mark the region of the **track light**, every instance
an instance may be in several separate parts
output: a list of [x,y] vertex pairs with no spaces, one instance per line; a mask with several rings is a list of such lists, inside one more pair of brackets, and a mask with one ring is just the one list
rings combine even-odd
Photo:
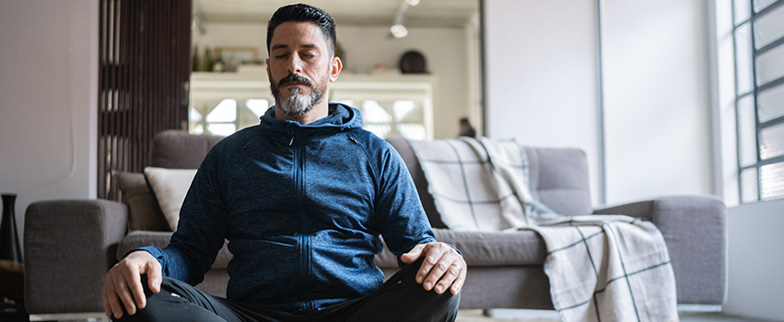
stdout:
[[408,34],[406,27],[401,24],[396,24],[390,27],[390,33],[396,38],[403,38],[407,36]]

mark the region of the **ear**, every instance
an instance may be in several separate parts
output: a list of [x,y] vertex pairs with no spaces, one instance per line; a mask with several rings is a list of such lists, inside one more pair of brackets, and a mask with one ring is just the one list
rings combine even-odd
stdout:
[[267,74],[270,75],[270,66],[269,68],[270,64],[270,59],[268,58],[266,58],[265,62]]
[[339,75],[342,70],[342,62],[339,57],[336,56],[332,58],[332,59],[330,67],[330,74],[329,81],[332,82],[336,81],[338,79]]

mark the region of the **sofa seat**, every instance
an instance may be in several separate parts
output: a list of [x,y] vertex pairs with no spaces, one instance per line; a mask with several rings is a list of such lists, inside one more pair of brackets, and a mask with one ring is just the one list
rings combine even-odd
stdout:
[[[546,250],[544,242],[538,234],[533,231],[497,232],[467,232],[453,231],[441,228],[434,228],[435,237],[439,241],[451,244],[461,251],[466,262],[469,267],[520,266],[526,266],[530,265],[541,266],[546,256]],[[397,268],[397,261],[395,256],[385,248],[376,258],[376,265],[383,269],[392,268]]]

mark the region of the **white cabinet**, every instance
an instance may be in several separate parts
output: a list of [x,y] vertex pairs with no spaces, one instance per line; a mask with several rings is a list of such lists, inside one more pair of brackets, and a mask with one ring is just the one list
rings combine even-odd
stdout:
[[[433,139],[433,92],[435,77],[427,75],[364,75],[342,74],[338,80],[330,85],[329,101],[334,102],[341,102],[359,109],[362,115],[364,128],[383,138],[391,136],[401,136],[412,139]],[[189,132],[194,133],[209,133],[219,135],[228,135],[242,128],[258,124],[258,117],[274,104],[266,74],[220,73],[193,73],[191,77],[190,92]]]

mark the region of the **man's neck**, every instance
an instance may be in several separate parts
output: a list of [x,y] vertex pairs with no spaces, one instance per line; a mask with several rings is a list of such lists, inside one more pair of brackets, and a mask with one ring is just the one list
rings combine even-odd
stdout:
[[314,107],[303,115],[289,115],[282,111],[282,109],[276,108],[274,112],[275,112],[275,118],[282,120],[289,120],[298,122],[303,125],[306,125],[328,116],[329,112],[328,104],[325,99],[324,102],[320,102],[313,106]]

